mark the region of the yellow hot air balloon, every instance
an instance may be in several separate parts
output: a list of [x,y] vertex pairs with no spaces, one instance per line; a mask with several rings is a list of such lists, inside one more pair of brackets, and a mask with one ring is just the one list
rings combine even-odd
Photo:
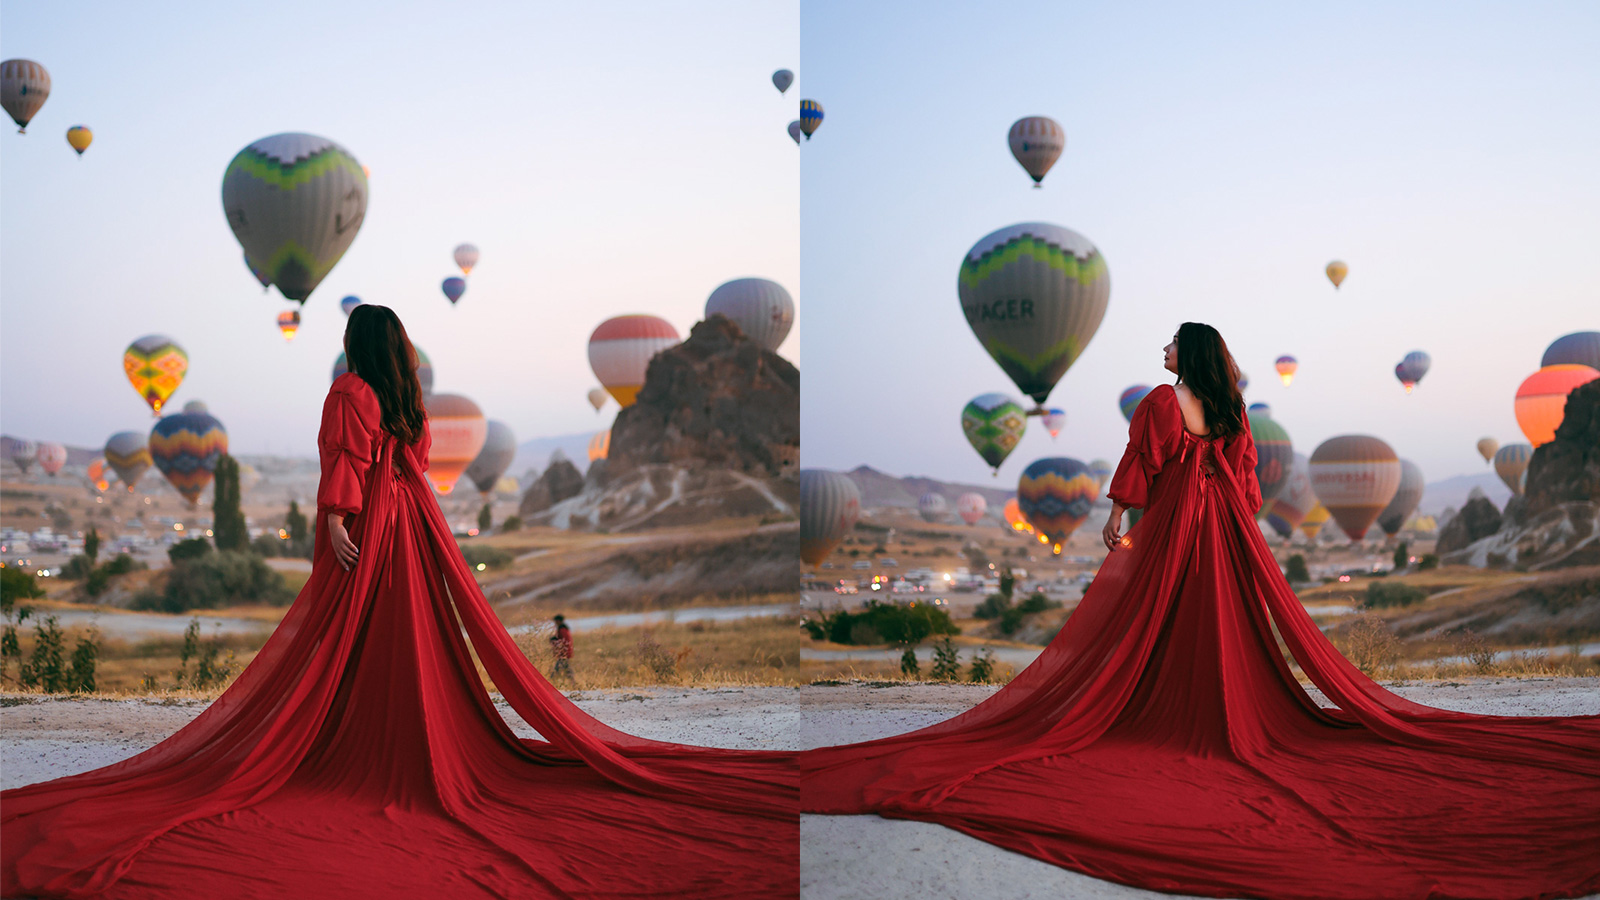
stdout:
[[1348,275],[1348,265],[1341,261],[1335,260],[1327,264],[1325,271],[1328,278],[1333,284],[1337,290]]
[[1313,508],[1301,521],[1299,527],[1302,533],[1309,539],[1315,539],[1325,523],[1330,519],[1331,515],[1327,508],[1318,502]]
[[293,340],[301,323],[300,313],[296,310],[288,310],[280,313],[277,318],[277,324],[286,342]]
[[155,416],[159,417],[161,408],[182,383],[188,367],[188,354],[172,339],[164,335],[154,334],[139,338],[125,350],[124,363],[126,375],[133,387],[151,407]]
[[1475,447],[1486,462],[1492,461],[1499,447],[1499,443],[1495,438],[1489,437],[1485,437],[1478,440]]
[[93,131],[84,125],[76,125],[68,129],[66,136],[67,141],[80,157],[93,141]]
[[476,403],[461,395],[436,393],[425,397],[425,407],[428,415],[431,440],[427,476],[440,494],[449,494],[462,474],[480,453],[487,439],[488,427],[486,418]]

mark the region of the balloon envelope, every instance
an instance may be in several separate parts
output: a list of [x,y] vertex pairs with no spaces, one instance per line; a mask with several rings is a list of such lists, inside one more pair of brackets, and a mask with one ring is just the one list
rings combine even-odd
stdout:
[[1325,273],[1336,289],[1340,286],[1348,273],[1348,267],[1346,263],[1338,260],[1334,260],[1325,266]]
[[1015,496],[1006,502],[1003,508],[1002,515],[1007,524],[1015,531],[1031,533],[1033,529],[1028,523],[1025,516],[1021,513],[1020,505]]
[[821,104],[813,100],[806,99],[801,101],[800,110],[800,129],[808,141],[820,126],[824,117],[824,112]]
[[67,141],[80,157],[93,141],[92,129],[82,125],[75,125],[68,129],[66,136]]
[[476,266],[480,256],[479,250],[474,244],[464,243],[455,248],[453,252],[453,259],[456,265],[462,270],[463,274],[470,274],[471,270]]
[[228,450],[227,434],[222,424],[208,413],[181,412],[161,418],[151,431],[149,438],[149,454],[155,466],[192,506],[196,505],[205,487],[211,483],[217,462]]
[[288,310],[280,313],[277,317],[277,325],[286,341],[292,341],[300,327],[301,319],[299,310]]
[[1401,477],[1401,467],[1397,455],[1387,443],[1377,438],[1363,435],[1345,435],[1332,438],[1319,445],[1310,458],[1310,479],[1318,499],[1352,541],[1359,541],[1397,492]]
[[1275,369],[1284,385],[1289,386],[1298,368],[1298,362],[1296,358],[1288,355],[1278,357],[1275,363]]
[[1377,518],[1377,523],[1387,536],[1394,537],[1416,509],[1423,495],[1425,485],[1424,476],[1420,468],[1412,461],[1400,459],[1401,473],[1399,485],[1394,496]]
[[48,71],[39,63],[29,60],[17,58],[0,62],[0,104],[19,127],[19,133],[25,133],[25,128],[46,101],[51,91],[51,81]]
[[603,408],[609,396],[603,388],[593,388],[588,391],[586,396],[588,401],[597,412]]
[[348,317],[354,308],[362,304],[361,298],[351,295],[341,299],[340,304],[341,311]]
[[609,454],[609,447],[611,431],[607,429],[592,436],[587,447],[587,455],[590,462],[607,459]]
[[1489,437],[1479,438],[1476,444],[1476,448],[1486,462],[1492,461],[1495,454],[1499,447],[1499,443],[1495,438]]
[[1064,131],[1055,120],[1041,116],[1030,116],[1017,120],[1008,131],[1008,143],[1013,156],[1030,176],[1037,186],[1060,157],[1065,147],[1066,140]]
[[1512,492],[1515,495],[1521,495],[1524,489],[1526,472],[1533,452],[1533,447],[1527,444],[1515,444],[1500,447],[1494,455],[1493,462],[1496,473]]
[[613,317],[602,322],[591,335],[588,346],[588,356],[593,372],[604,387],[624,409],[632,405],[643,385],[649,362],[659,352],[680,343],[678,332],[668,321],[652,315],[636,314]]
[[1557,365],[1583,365],[1600,370],[1600,332],[1587,331],[1569,334],[1557,339],[1545,350],[1540,364],[1541,368]]
[[794,74],[791,70],[785,69],[779,69],[772,74],[771,78],[772,82],[777,89],[782,93],[786,92],[793,82],[794,78]]
[[1089,462],[1088,469],[1090,473],[1096,480],[1099,486],[1101,493],[1107,488],[1109,479],[1114,474],[1115,468],[1108,460],[1096,459]]
[[790,332],[794,319],[795,309],[792,297],[782,286],[770,280],[759,278],[740,278],[722,284],[713,291],[705,304],[705,317],[720,314],[730,319],[749,337],[768,350],[775,351]]
[[139,338],[127,347],[124,354],[125,373],[130,383],[158,416],[162,407],[181,384],[186,374],[189,362],[187,352],[171,338],[159,333]]
[[932,523],[944,518],[948,511],[948,504],[944,496],[930,492],[922,495],[918,501],[918,512],[921,518],[926,522]]
[[956,503],[957,515],[968,525],[974,525],[983,517],[987,508],[987,502],[983,495],[973,492],[967,492],[958,497]]
[[1119,397],[1119,407],[1126,420],[1130,423],[1138,405],[1152,390],[1151,386],[1141,384],[1131,386],[1123,391]]
[[1326,507],[1317,503],[1302,521],[1299,527],[1301,531],[1308,539],[1315,540],[1321,529],[1330,518],[1330,514]]
[[62,444],[53,442],[43,442],[37,445],[36,458],[41,468],[50,476],[55,476],[67,461],[67,450]]
[[12,460],[22,472],[26,473],[37,460],[38,444],[30,440],[20,440],[14,443]]
[[1015,400],[1001,393],[987,393],[974,398],[962,409],[961,424],[968,441],[990,467],[997,470],[1005,458],[1015,449],[1025,432],[1027,421],[1026,413]]
[[487,420],[484,444],[478,454],[468,466],[464,473],[484,496],[488,496],[512,462],[517,450],[515,435],[509,426],[497,420]]
[[1272,410],[1269,404],[1261,402],[1257,402],[1249,405],[1247,409],[1247,413],[1249,417],[1264,416],[1269,418],[1272,414]]
[[1266,504],[1275,498],[1287,482],[1293,465],[1294,454],[1290,438],[1285,429],[1270,417],[1260,416],[1250,419],[1249,425],[1258,456],[1255,472],[1264,502],[1258,513],[1266,508]]
[[1020,511],[1039,536],[1058,554],[1071,533],[1088,518],[1099,491],[1099,484],[1081,461],[1068,458],[1047,458],[1037,460],[1025,469],[1019,481],[1017,496]]
[[1309,459],[1303,454],[1295,453],[1287,481],[1277,495],[1266,507],[1268,525],[1283,538],[1289,538],[1305,517],[1318,503],[1309,478]]
[[106,475],[108,467],[107,461],[103,457],[92,460],[87,469],[88,479],[98,492],[103,492],[109,489],[110,483]]
[[1067,416],[1064,410],[1057,408],[1050,408],[1044,412],[1041,418],[1052,439],[1056,438],[1066,423]]
[[802,136],[802,126],[801,121],[797,119],[790,122],[787,128],[787,132],[797,145],[801,142]]
[[462,474],[483,449],[487,436],[487,421],[478,405],[464,396],[446,393],[430,395],[424,399],[432,442],[429,452],[427,476],[439,493],[449,494]]
[[1542,368],[1524,380],[1516,391],[1514,409],[1519,427],[1535,448],[1554,440],[1555,433],[1564,419],[1567,398],[1573,389],[1600,377],[1600,371],[1584,365],[1560,364]]
[[147,437],[143,432],[124,431],[112,435],[102,450],[108,464],[131,493],[141,477],[153,464]]
[[[421,388],[425,398],[433,392],[434,377],[431,361],[422,349],[413,345],[418,358],[418,366],[417,373]],[[336,358],[331,373],[331,381],[335,381],[349,370],[345,354],[341,352]]]
[[1427,372],[1431,366],[1431,356],[1421,350],[1409,352],[1395,368],[1396,378],[1400,381],[1408,394]]
[[860,515],[860,492],[851,478],[839,473],[817,469],[801,469],[800,476],[800,552],[802,560],[811,565],[820,564],[854,527]]
[[454,305],[464,293],[466,289],[466,284],[465,280],[459,277],[453,276],[444,279],[441,285],[441,289],[449,301]]

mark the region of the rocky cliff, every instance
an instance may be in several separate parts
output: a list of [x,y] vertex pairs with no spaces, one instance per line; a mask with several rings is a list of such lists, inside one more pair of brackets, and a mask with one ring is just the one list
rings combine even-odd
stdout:
[[1499,531],[1502,517],[1500,511],[1480,493],[1472,497],[1460,512],[1451,517],[1441,529],[1435,551],[1442,554],[1456,551]]
[[1535,450],[1529,462],[1526,478],[1524,494],[1507,504],[1506,513],[1513,524],[1523,524],[1564,503],[1600,501],[1600,381],[1593,381],[1574,389],[1568,398],[1564,417],[1554,440]]
[[563,456],[553,455],[550,465],[528,489],[523,495],[519,508],[519,515],[525,518],[547,510],[556,504],[576,496],[582,492],[585,483],[583,475],[579,473],[575,465]]

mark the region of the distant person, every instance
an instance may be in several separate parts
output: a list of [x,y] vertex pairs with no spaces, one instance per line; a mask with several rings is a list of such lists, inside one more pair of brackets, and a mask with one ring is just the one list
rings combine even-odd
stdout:
[[[0,896],[325,897],[697,897],[713,885],[736,885],[748,897],[794,897],[798,868],[795,754],[695,747],[640,739],[606,726],[571,704],[520,651],[480,591],[425,476],[435,431],[445,451],[459,455],[470,429],[457,417],[430,424],[417,372],[418,356],[394,311],[365,303],[351,310],[343,339],[350,370],[335,379],[322,410],[316,535],[312,575],[274,633],[241,674],[197,718],[155,747],[109,767],[0,792]],[[485,676],[539,738],[520,738],[501,717],[485,686]],[[297,183],[285,168],[254,161],[267,191],[289,194]],[[464,361],[462,372],[489,377],[493,363]],[[327,265],[289,244],[294,264]],[[222,335],[212,352],[227,356],[232,339]],[[312,165],[337,168],[338,160],[314,155]],[[280,393],[257,402],[294,405]],[[328,229],[341,206],[329,198]]]
[[549,639],[555,659],[551,679],[563,676],[570,680],[572,676],[570,661],[573,655],[573,641],[570,628],[566,625],[563,614],[556,614],[553,618],[555,629],[553,634]]

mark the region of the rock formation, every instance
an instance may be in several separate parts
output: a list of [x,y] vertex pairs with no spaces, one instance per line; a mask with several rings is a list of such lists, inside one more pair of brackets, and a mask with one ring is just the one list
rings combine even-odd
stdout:
[[525,518],[545,511],[556,504],[578,495],[584,488],[584,477],[571,462],[563,456],[553,457],[549,466],[523,495],[519,508],[519,514]]
[[1506,513],[1514,524],[1525,523],[1554,507],[1567,503],[1600,501],[1600,381],[1592,381],[1573,390],[1568,398],[1564,417],[1554,439],[1534,451],[1527,470],[1524,494],[1507,506]]
[[1472,497],[1465,506],[1441,528],[1435,551],[1441,555],[1463,549],[1476,541],[1499,532],[1502,517],[1500,511],[1481,493]]

